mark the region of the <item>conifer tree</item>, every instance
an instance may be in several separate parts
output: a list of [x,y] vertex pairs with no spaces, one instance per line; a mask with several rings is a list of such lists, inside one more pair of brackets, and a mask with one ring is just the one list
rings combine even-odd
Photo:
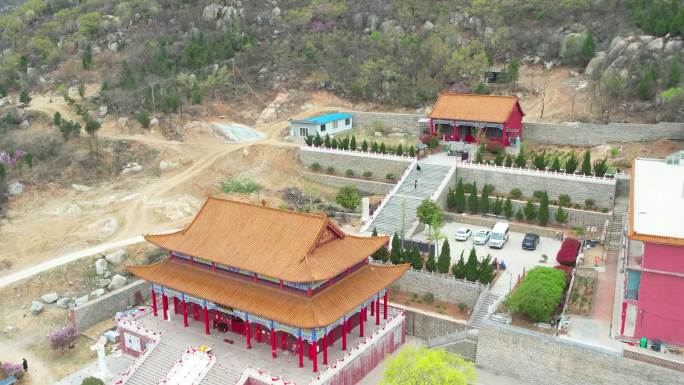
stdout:
[[559,205],[557,210],[555,214],[555,219],[558,223],[562,224],[566,221],[568,216],[568,212],[567,211],[563,209],[561,205]]
[[549,219],[549,203],[548,192],[544,191],[540,201],[538,217],[538,221],[541,226],[547,226]]
[[411,145],[408,150],[408,155],[411,157],[415,157],[415,150],[413,145]]
[[374,142],[373,141],[372,146],[371,152],[376,153],[380,152],[379,151],[379,147],[377,143],[378,142]]
[[416,246],[415,245],[409,249],[405,251],[410,257],[410,262],[412,267],[417,270],[421,270],[423,267],[423,261],[421,257],[420,253]]
[[462,251],[459,258],[458,262],[452,266],[452,273],[456,279],[464,279],[465,277],[465,269],[464,252]]
[[518,208],[518,209],[515,215],[516,220],[520,221],[524,220],[524,215],[521,208]]
[[496,198],[493,206],[492,209],[493,214],[497,216],[501,215],[501,214],[503,210],[503,200],[499,197],[497,196]]
[[349,144],[349,149],[355,152],[357,145],[356,141],[355,136],[352,136],[351,140]]
[[397,232],[395,232],[395,233],[392,240],[392,246],[390,259],[393,264],[398,265],[396,264],[401,264],[403,260],[402,258],[402,254],[400,240]]
[[508,219],[512,218],[514,213],[512,203],[510,198],[507,198],[504,204],[504,216]]
[[504,163],[505,167],[512,167],[513,161],[513,160],[510,155],[506,155],[505,161]]
[[525,206],[524,207],[524,214],[525,218],[529,221],[534,220],[537,216],[537,210],[535,204],[531,201],[533,200],[528,200]]
[[480,264],[478,268],[478,281],[483,284],[488,285],[493,279],[495,275],[496,270],[494,264],[493,264],[491,255],[487,255]]
[[591,157],[589,150],[587,149],[584,154],[581,169],[582,174],[586,175],[590,175],[592,174],[592,170]]
[[369,151],[368,150],[368,143],[366,139],[364,139],[362,143],[361,150],[365,152]]
[[440,273],[448,273],[451,262],[450,252],[450,248],[449,244],[448,239],[445,239],[443,243],[439,258],[437,262],[437,267]]
[[574,150],[573,150],[570,155],[566,161],[565,166],[565,173],[569,174],[573,174],[576,170],[578,165],[578,161],[577,156]]
[[327,134],[326,133],[324,140],[324,146],[325,148],[329,148],[331,147],[331,143],[330,136]]
[[558,156],[556,154],[553,158],[551,166],[551,171],[555,172],[559,172],[561,168],[560,165],[560,160]]
[[490,201],[489,199],[490,189],[487,188],[487,185],[484,185],[479,204],[479,210],[484,214],[488,214],[490,210]]
[[476,252],[472,247],[467,261],[465,264],[465,279],[469,281],[473,282],[477,281],[478,277],[478,264]]
[[465,210],[465,202],[466,204],[465,195],[465,190],[462,178],[459,178],[459,180],[456,187],[455,194],[455,210],[459,213],[463,213]]
[[399,144],[396,149],[396,155],[401,155],[399,156],[403,155],[403,148],[401,144]]
[[[371,258],[377,261],[379,261],[386,262],[388,258],[388,251],[386,245],[383,245],[383,246],[371,255]],[[376,228],[374,227],[372,232],[372,236],[374,237],[378,236],[378,233]]]
[[386,147],[383,141],[380,145],[379,150],[379,152],[384,154],[385,152],[386,154]]
[[470,213],[475,214],[478,212],[478,202],[477,189],[476,182],[473,182],[472,187],[470,190],[470,194],[468,200],[468,209]]
[[338,147],[338,140],[336,138],[332,138],[330,142],[331,142],[331,148],[333,149],[337,149]]
[[430,272],[435,272],[437,269],[437,263],[435,259],[434,253],[432,250],[434,249],[430,249],[429,255],[425,265],[426,270]]

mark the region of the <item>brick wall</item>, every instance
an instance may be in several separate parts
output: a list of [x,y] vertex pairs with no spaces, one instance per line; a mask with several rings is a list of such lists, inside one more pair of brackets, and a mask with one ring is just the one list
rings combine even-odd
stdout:
[[421,295],[431,292],[436,300],[452,303],[454,304],[463,303],[467,304],[469,308],[473,307],[477,300],[480,292],[484,288],[482,284],[468,282],[464,280],[459,280],[452,277],[435,274],[424,271],[418,271],[410,269],[400,279],[395,282],[393,286],[397,287],[401,290]]
[[83,305],[76,307],[72,309],[74,321],[79,330],[83,330],[97,323],[113,317],[119,311],[125,310],[135,305],[135,296],[138,291],[142,294],[143,298],[147,299],[151,294],[149,282],[142,280],[138,280],[118,289],[110,292],[98,298],[92,300]]
[[391,113],[372,112],[352,111],[350,112],[353,116],[353,123],[354,127],[372,129],[376,126],[376,122],[382,126],[385,130],[408,133],[418,135],[418,120],[425,117],[425,115],[417,114]]
[[406,310],[406,327],[405,334],[425,339],[448,334],[460,331],[465,330],[466,324],[453,321],[447,318],[442,318],[411,310]]
[[314,173],[304,173],[303,175],[306,179],[328,186],[339,188],[348,185],[356,186],[359,191],[371,194],[376,194],[383,195],[388,193],[394,185],[392,184],[360,179],[350,178],[324,174]]
[[664,123],[652,124],[618,123],[601,124],[593,123],[576,123],[560,124],[538,123],[524,123],[524,139],[532,142],[579,146],[594,146],[612,142],[633,142],[652,141],[665,138],[679,140],[684,140],[684,123]]
[[565,385],[640,385],[644,384],[667,385],[684,385],[684,375],[680,372],[624,358],[620,353],[582,344],[569,340],[542,334],[511,326],[484,320],[479,332],[477,351],[477,365],[493,372],[517,378],[526,383],[544,385],[548,384]]
[[331,151],[320,151],[322,150],[306,147],[302,147],[299,152],[300,160],[304,166],[309,167],[314,163],[319,163],[324,171],[329,166],[334,167],[337,172],[344,172],[348,169],[352,169],[355,175],[362,175],[366,171],[371,171],[374,177],[382,178],[391,173],[398,179],[410,164],[411,159],[407,157],[387,156],[367,154],[358,152]]
[[613,208],[616,189],[616,179],[599,179],[570,176],[524,170],[469,164],[457,164],[456,180],[461,177],[465,183],[477,182],[478,192],[480,192],[485,183],[493,185],[496,191],[506,195],[514,188],[520,189],[525,197],[531,197],[536,190],[548,191],[550,200],[557,200],[559,195],[564,194],[569,195],[573,203],[579,203],[584,204],[585,199],[593,199],[598,207],[605,208]]

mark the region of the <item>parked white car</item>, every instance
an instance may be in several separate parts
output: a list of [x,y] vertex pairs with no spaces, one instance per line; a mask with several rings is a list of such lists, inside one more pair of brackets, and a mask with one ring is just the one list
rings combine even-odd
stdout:
[[459,241],[466,241],[472,234],[472,229],[463,227],[456,230],[455,239]]
[[473,242],[474,244],[479,245],[485,245],[489,241],[490,235],[490,231],[488,230],[480,230],[474,235]]

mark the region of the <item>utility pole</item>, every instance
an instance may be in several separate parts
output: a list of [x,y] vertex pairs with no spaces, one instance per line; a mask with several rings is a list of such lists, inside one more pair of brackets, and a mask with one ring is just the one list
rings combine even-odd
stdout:
[[151,84],[151,95],[153,107],[153,113],[156,113],[156,109],[154,93],[154,84]]

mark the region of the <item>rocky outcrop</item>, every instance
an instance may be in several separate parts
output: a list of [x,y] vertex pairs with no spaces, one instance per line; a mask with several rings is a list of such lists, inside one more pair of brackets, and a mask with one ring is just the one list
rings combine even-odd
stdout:
[[[202,19],[208,23],[215,23],[217,29],[227,30],[234,22],[244,19],[245,11],[241,0],[222,3],[212,3],[206,6],[205,7],[202,13]],[[280,17],[280,10],[278,7],[274,7],[271,12],[271,20]]]

